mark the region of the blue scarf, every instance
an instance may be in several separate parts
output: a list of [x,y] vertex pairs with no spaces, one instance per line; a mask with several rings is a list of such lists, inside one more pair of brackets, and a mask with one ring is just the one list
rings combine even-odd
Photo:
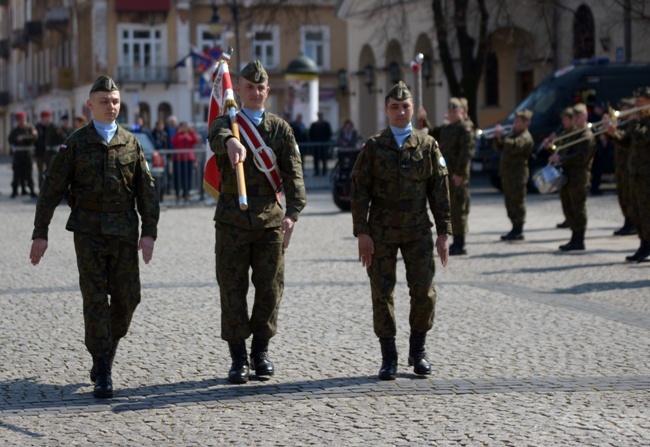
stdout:
[[401,150],[403,143],[408,139],[412,132],[412,124],[410,123],[404,128],[399,128],[391,125],[390,127],[395,139],[398,146]]
[[256,126],[259,126],[262,121],[264,113],[264,109],[258,110],[252,110],[242,107],[242,109],[248,118],[250,118]]
[[109,144],[110,142],[116,132],[117,128],[117,124],[114,120],[111,124],[105,124],[97,121],[93,119],[93,123],[96,130],[99,135]]

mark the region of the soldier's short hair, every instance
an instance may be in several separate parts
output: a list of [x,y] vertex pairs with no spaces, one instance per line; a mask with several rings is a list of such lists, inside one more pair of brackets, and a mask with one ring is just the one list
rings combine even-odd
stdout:
[[619,100],[618,104],[618,108],[620,109],[624,107],[635,107],[636,103],[634,97],[624,97]]
[[583,103],[578,103],[573,106],[574,111],[574,115],[581,114],[585,114],[587,113],[587,109],[585,104]]
[[460,99],[456,97],[451,97],[448,103],[448,109],[455,109],[460,108],[462,107],[462,103]]
[[458,100],[460,101],[462,109],[468,110],[468,102],[467,98],[463,97],[459,97]]
[[106,92],[118,91],[119,90],[113,79],[105,75],[101,75],[96,79],[91,88],[90,93],[99,91]]
[[565,116],[573,118],[571,117],[573,117],[575,113],[573,107],[567,107],[562,111],[561,116],[563,117]]
[[634,95],[636,97],[643,97],[649,99],[650,99],[650,86],[643,86],[645,87],[640,87],[635,90]]
[[533,114],[533,112],[529,109],[523,109],[516,112],[515,111],[515,116],[517,116],[529,122],[531,121]]
[[262,83],[268,80],[268,75],[262,64],[259,60],[250,61],[240,72],[240,76],[249,81],[255,83]]

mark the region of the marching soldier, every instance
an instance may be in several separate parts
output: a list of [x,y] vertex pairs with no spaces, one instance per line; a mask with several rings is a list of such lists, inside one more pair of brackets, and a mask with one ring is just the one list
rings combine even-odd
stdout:
[[353,168],[351,199],[354,235],[358,237],[359,258],[370,279],[373,308],[374,332],[379,339],[382,356],[379,380],[392,380],[396,378],[398,357],[395,343],[396,327],[393,296],[396,279],[396,262],[399,249],[404,260],[411,299],[409,353],[408,363],[417,375],[428,375],[432,371],[425,350],[426,333],[432,328],[435,310],[436,292],[434,284],[435,265],[433,255],[434,246],[427,202],[433,214],[438,236],[435,245],[444,267],[447,263],[449,252],[448,235],[452,235],[448,174],[445,161],[434,139],[422,132],[412,129],[413,104],[412,95],[402,80],[388,92],[385,100],[385,110],[390,126],[371,137],[366,143]]
[[[75,202],[65,229],[73,232],[83,306],[85,329],[85,344],[93,359],[90,379],[95,384],[93,393],[96,398],[113,397],[112,366],[119,340],[126,335],[135,310],[141,299],[138,250],[142,250],[143,261],[148,264],[152,257],[159,215],[159,205],[152,176],[149,172],[142,148],[137,138],[115,123],[120,109],[120,94],[113,80],[106,76],[100,76],[92,86],[87,104],[94,114],[92,122],[73,133],[60,148],[47,172],[36,208],[32,247],[30,257],[32,264],[37,266],[48,247],[48,228],[55,209],[69,188]],[[140,235],[138,229],[138,212],[142,220]]]
[[[629,158],[630,153],[629,148],[625,146],[615,139],[613,139],[615,150],[615,178],[618,201],[624,217],[624,225],[613,233],[615,236],[637,235],[637,232],[634,226],[632,217],[634,213],[634,209],[631,202],[631,197],[629,169]],[[619,104],[619,110],[624,111],[635,107],[635,97],[622,98]],[[627,120],[617,125],[619,130],[625,131],[631,121]]]
[[527,109],[515,112],[512,134],[502,137],[503,131],[497,126],[493,147],[497,151],[502,152],[499,169],[507,213],[512,225],[512,229],[508,234],[501,236],[501,240],[524,240],[523,227],[525,222],[526,210],[525,200],[529,175],[529,168],[528,161],[533,152],[534,142],[528,129],[533,113]]
[[[245,383],[249,380],[250,366],[247,355],[246,341],[252,334],[251,361],[257,377],[269,377],[276,371],[268,356],[269,341],[277,333],[277,318],[284,285],[284,251],[288,247],[295,223],[306,204],[306,195],[300,154],[290,126],[280,117],[265,111],[264,106],[270,90],[267,72],[259,61],[252,61],[242,69],[235,89],[243,104],[237,118],[243,138],[241,142],[233,135],[230,118],[226,115],[216,118],[210,128],[208,137],[221,175],[221,190],[214,218],[216,231],[216,275],[219,286],[221,305],[221,337],[228,343],[232,361],[228,377],[231,383]],[[242,161],[248,199],[248,210],[240,210],[235,165]],[[255,295],[252,315],[248,316],[247,293],[251,268]],[[262,172],[255,161],[256,153],[277,161],[263,167],[271,177]],[[286,202],[286,212],[282,207],[277,193],[281,185]]]
[[10,146],[10,150],[13,157],[12,162],[13,177],[11,198],[17,197],[18,193],[18,188],[20,185],[22,192],[22,196],[28,194],[26,188],[29,187],[31,198],[37,197],[34,191],[33,170],[33,162],[32,155],[38,136],[38,132],[36,128],[27,122],[27,117],[26,113],[21,111],[15,114],[16,125],[10,133],[8,139]]
[[631,119],[625,129],[618,129],[615,122],[609,121],[607,132],[617,143],[629,148],[629,158],[628,169],[629,175],[630,209],[633,213],[632,218],[640,239],[640,246],[634,254],[626,257],[627,261],[645,262],[650,261],[650,86],[640,88],[635,91],[635,107],[646,107],[638,112],[638,117]]
[[570,241],[558,248],[563,251],[585,250],[584,239],[587,223],[587,214],[586,203],[589,187],[589,177],[595,149],[595,142],[592,131],[587,127],[587,110],[585,104],[579,103],[573,107],[574,111],[573,123],[575,130],[582,130],[564,144],[568,144],[579,139],[580,142],[569,146],[560,153],[556,152],[549,157],[549,162],[562,165],[564,173],[567,177],[567,183],[560,191],[560,195],[563,211],[572,233]]

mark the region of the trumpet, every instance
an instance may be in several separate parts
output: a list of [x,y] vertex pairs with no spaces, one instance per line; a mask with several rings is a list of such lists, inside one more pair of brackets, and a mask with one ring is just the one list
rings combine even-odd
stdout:
[[[477,137],[488,139],[496,138],[496,133],[500,126],[495,126],[487,129],[478,129],[476,133]],[[507,135],[513,132],[513,125],[507,124],[500,127],[503,136]]]

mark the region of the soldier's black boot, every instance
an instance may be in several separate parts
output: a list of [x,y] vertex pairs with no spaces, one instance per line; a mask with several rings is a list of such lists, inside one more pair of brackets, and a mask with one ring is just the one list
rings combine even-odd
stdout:
[[230,370],[228,374],[228,379],[231,383],[242,384],[248,382],[250,373],[245,341],[242,341],[238,343],[228,343],[232,361]]
[[13,187],[12,189],[12,193],[10,197],[13,199],[17,197],[18,195],[18,191],[17,187]]
[[381,348],[382,358],[382,364],[378,376],[380,380],[395,380],[397,372],[397,368],[398,356],[394,337],[392,338],[380,338],[379,340]]
[[566,219],[564,222],[556,224],[556,227],[562,229],[571,227]]
[[449,249],[449,254],[452,255],[463,255],[467,254],[467,253],[464,247],[465,245],[465,237],[463,236],[454,236],[453,238],[453,242]]
[[524,240],[523,229],[523,224],[515,224],[512,229],[508,234],[501,236],[501,239],[506,241],[523,240]]
[[274,366],[268,357],[268,350],[269,340],[262,340],[256,337],[253,337],[251,345],[251,356],[250,354],[251,364],[254,369],[257,376],[270,376],[274,375]]
[[109,354],[107,351],[106,353],[93,356],[94,365],[97,371],[96,380],[93,392],[93,396],[97,398],[113,398],[113,390],[111,372],[111,368],[109,362]]
[[33,198],[37,198],[37,196],[34,190],[34,187],[30,187],[30,197]]
[[[112,372],[112,367],[119,341],[120,340],[114,340],[113,345],[111,349],[108,353],[109,366]],[[97,365],[94,356],[93,359],[93,365],[90,371],[90,379],[92,383],[96,383],[97,373]]]
[[627,218],[626,218],[624,222],[624,225],[620,229],[613,232],[614,235],[619,236],[636,235],[637,233],[636,229],[635,229],[631,219]]
[[650,242],[645,241],[641,241],[640,245],[636,252],[633,255],[625,257],[627,261],[640,262],[644,262],[649,260],[650,254]]
[[431,367],[426,357],[425,345],[426,337],[426,333],[420,333],[412,331],[409,340],[410,344],[408,361],[408,365],[414,367],[414,373],[420,375],[427,375],[431,374]]
[[560,246],[559,249],[563,251],[585,250],[584,240],[584,236],[585,232],[583,231],[573,231],[571,239],[568,243]]

